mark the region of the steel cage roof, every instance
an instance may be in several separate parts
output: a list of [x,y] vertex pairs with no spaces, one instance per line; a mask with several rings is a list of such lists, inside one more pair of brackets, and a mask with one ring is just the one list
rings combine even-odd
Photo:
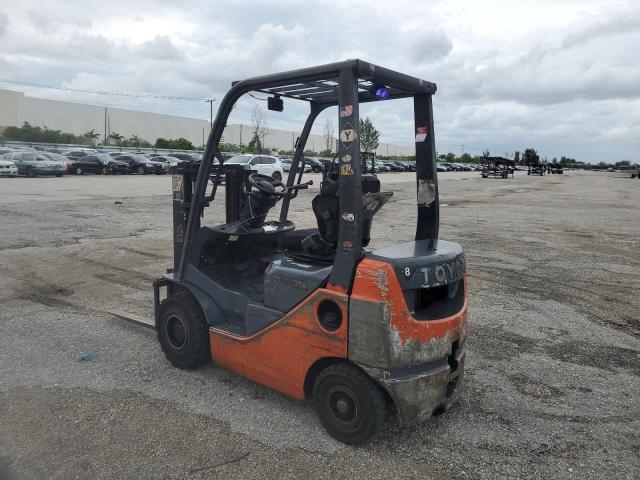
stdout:
[[[252,91],[324,105],[338,105],[340,86],[338,77],[341,70],[349,68],[354,70],[358,78],[358,99],[359,103],[388,100],[412,97],[418,94],[434,94],[437,88],[436,84],[372,64],[357,59],[325,65],[251,78],[233,83],[233,88],[240,88],[247,92]],[[378,99],[370,91],[371,85],[378,85],[386,87],[389,92],[389,97],[384,100]]]

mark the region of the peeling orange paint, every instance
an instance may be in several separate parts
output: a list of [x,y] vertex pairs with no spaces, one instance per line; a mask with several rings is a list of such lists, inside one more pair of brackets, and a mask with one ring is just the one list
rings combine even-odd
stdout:
[[[407,307],[401,286],[391,265],[380,261],[365,258],[361,261],[357,270],[351,299],[378,301],[385,304],[385,312],[392,328],[397,331],[403,345],[411,341],[422,343],[441,338],[456,331],[463,332],[467,322],[467,306],[466,297],[463,308],[456,314],[439,320],[419,321],[413,318]],[[465,276],[465,291],[467,287],[467,281]]]
[[[317,360],[327,357],[347,358],[348,306],[348,298],[346,294],[326,289],[319,289],[293,310],[269,327],[249,337],[239,337],[214,328],[210,328],[210,346],[213,359],[215,363],[235,371],[257,382],[300,400],[304,399],[304,381],[309,369]],[[343,323],[336,332],[328,332],[322,327],[316,317],[317,305],[324,299],[330,299],[336,302],[342,311]]]

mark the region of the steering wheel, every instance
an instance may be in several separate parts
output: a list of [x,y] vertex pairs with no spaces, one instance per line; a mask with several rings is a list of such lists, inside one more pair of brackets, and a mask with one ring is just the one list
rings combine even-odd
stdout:
[[[266,175],[255,173],[249,176],[248,179],[249,183],[258,190],[266,194],[279,197],[284,197],[287,193],[287,187],[283,182]],[[278,186],[281,190],[275,190]]]

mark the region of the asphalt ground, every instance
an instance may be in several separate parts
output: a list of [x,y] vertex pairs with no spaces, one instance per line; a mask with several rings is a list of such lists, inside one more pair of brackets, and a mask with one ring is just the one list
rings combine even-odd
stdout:
[[[440,173],[441,238],[461,242],[466,252],[470,291],[465,385],[459,402],[452,410],[418,427],[401,428],[392,419],[384,432],[368,445],[354,449],[334,441],[325,433],[311,408],[212,364],[193,373],[173,369],[163,357],[152,331],[127,323],[105,312],[116,309],[151,318],[152,309],[151,281],[171,264],[171,205],[169,176],[83,177],[0,179],[0,479],[346,478],[350,479],[531,478],[640,478],[640,182],[605,173],[572,172],[535,178],[519,172],[513,179],[482,179],[475,173]],[[383,188],[396,194],[374,219],[373,247],[411,240],[415,227],[414,174],[381,174]],[[310,201],[317,188],[318,175],[310,175],[317,183],[292,204],[291,217],[301,228],[313,226]],[[220,222],[223,208],[208,210],[204,222]]]

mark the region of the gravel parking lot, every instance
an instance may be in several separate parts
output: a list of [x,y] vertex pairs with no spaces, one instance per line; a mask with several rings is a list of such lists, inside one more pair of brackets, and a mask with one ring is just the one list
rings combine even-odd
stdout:
[[[357,449],[337,443],[324,432],[312,409],[213,365],[192,373],[176,370],[164,359],[152,331],[124,322],[105,312],[114,309],[152,317],[151,281],[171,264],[171,206],[169,176],[85,177],[0,179],[0,479],[63,479],[304,478],[308,479],[577,478],[637,479],[640,471],[640,182],[606,173],[571,172],[534,178],[518,171],[514,179],[481,179],[477,172],[440,174],[441,237],[460,242],[466,250],[470,290],[466,375],[460,403],[444,415],[416,428],[402,429],[393,424],[371,444]],[[374,220],[374,246],[411,240],[414,229],[415,208],[414,173],[382,174],[383,187],[396,193]],[[312,173],[316,185],[292,203],[291,217],[302,228],[313,224],[309,204],[320,177]],[[219,221],[223,214],[210,211],[205,222]],[[80,360],[84,354],[96,354],[95,361]]]

